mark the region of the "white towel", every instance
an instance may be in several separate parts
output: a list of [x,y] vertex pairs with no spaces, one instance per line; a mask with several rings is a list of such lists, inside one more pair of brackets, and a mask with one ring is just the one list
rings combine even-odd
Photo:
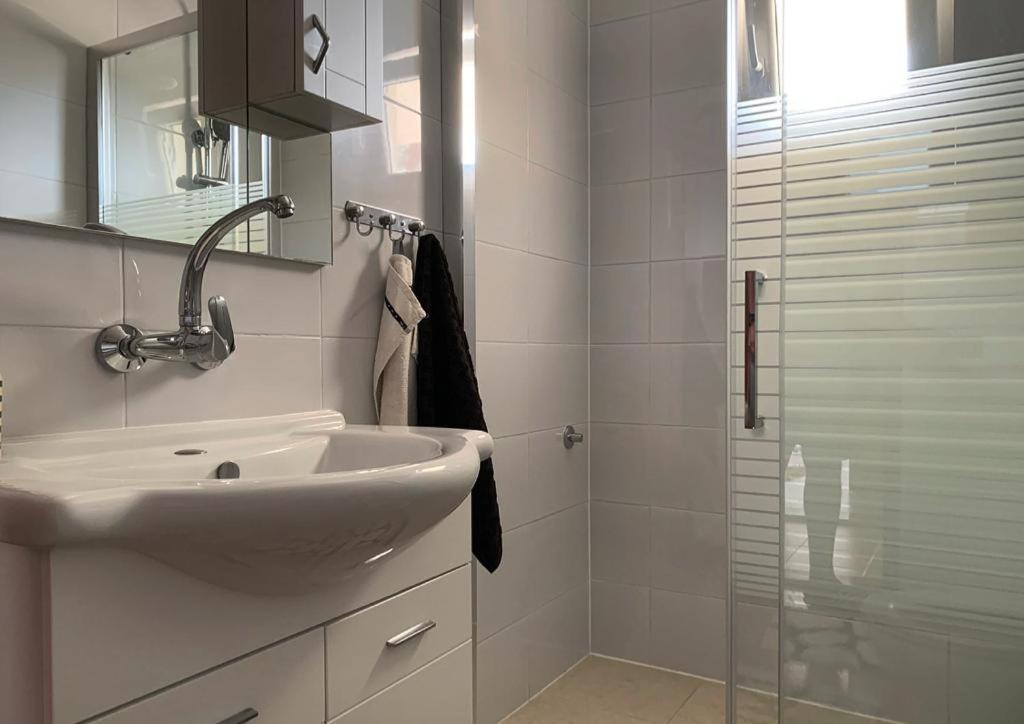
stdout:
[[409,401],[410,357],[413,332],[426,313],[413,293],[411,286],[413,271],[411,260],[403,255],[390,256],[385,289],[385,302],[382,313],[374,366],[374,397],[379,423],[383,425],[409,425]]

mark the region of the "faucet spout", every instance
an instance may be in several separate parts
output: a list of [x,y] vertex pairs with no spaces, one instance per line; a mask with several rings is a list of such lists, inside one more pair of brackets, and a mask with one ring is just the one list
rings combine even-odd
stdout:
[[287,195],[276,195],[260,199],[232,211],[215,222],[203,233],[189,252],[181,278],[178,309],[180,326],[177,331],[146,334],[128,324],[113,325],[102,330],[96,339],[95,352],[99,360],[110,369],[123,373],[138,370],[149,359],[190,363],[202,369],[214,369],[235,351],[235,339],[226,300],[218,295],[208,300],[212,326],[205,326],[202,321],[201,303],[203,276],[211,254],[227,233],[243,222],[259,214],[269,212],[282,219],[294,215],[295,205]]
[[282,219],[292,216],[295,211],[295,204],[288,195],[274,195],[256,200],[227,214],[212,224],[200,237],[190,251],[182,273],[179,296],[179,322],[182,329],[194,329],[202,326],[201,298],[203,277],[211,254],[223,238],[238,225],[259,214],[269,212]]

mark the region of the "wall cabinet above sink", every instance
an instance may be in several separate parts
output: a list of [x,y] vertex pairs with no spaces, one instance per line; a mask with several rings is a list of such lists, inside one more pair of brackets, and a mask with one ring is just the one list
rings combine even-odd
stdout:
[[[293,139],[381,122],[383,115],[383,0],[203,0],[199,6],[199,20],[202,38],[200,105],[204,113],[232,121],[247,113],[249,127],[276,138]],[[237,78],[239,68],[244,68],[246,87],[221,82],[221,77]]]

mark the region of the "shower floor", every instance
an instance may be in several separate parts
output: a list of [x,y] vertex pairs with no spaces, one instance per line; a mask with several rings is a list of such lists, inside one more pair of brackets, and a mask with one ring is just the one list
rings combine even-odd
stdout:
[[[588,656],[534,699],[505,719],[503,724],[722,724],[725,720],[725,686],[719,683],[653,668],[595,656]],[[786,724],[874,724],[881,721],[801,703],[787,704]],[[738,710],[736,720],[738,724],[776,724],[776,701],[772,696],[741,690],[738,696]]]

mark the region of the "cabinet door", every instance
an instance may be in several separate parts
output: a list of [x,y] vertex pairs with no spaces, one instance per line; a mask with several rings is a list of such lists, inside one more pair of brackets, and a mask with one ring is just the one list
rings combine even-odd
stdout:
[[332,42],[326,64],[326,96],[329,100],[362,113],[366,105],[366,69],[368,60],[366,54],[366,0],[326,0]]

